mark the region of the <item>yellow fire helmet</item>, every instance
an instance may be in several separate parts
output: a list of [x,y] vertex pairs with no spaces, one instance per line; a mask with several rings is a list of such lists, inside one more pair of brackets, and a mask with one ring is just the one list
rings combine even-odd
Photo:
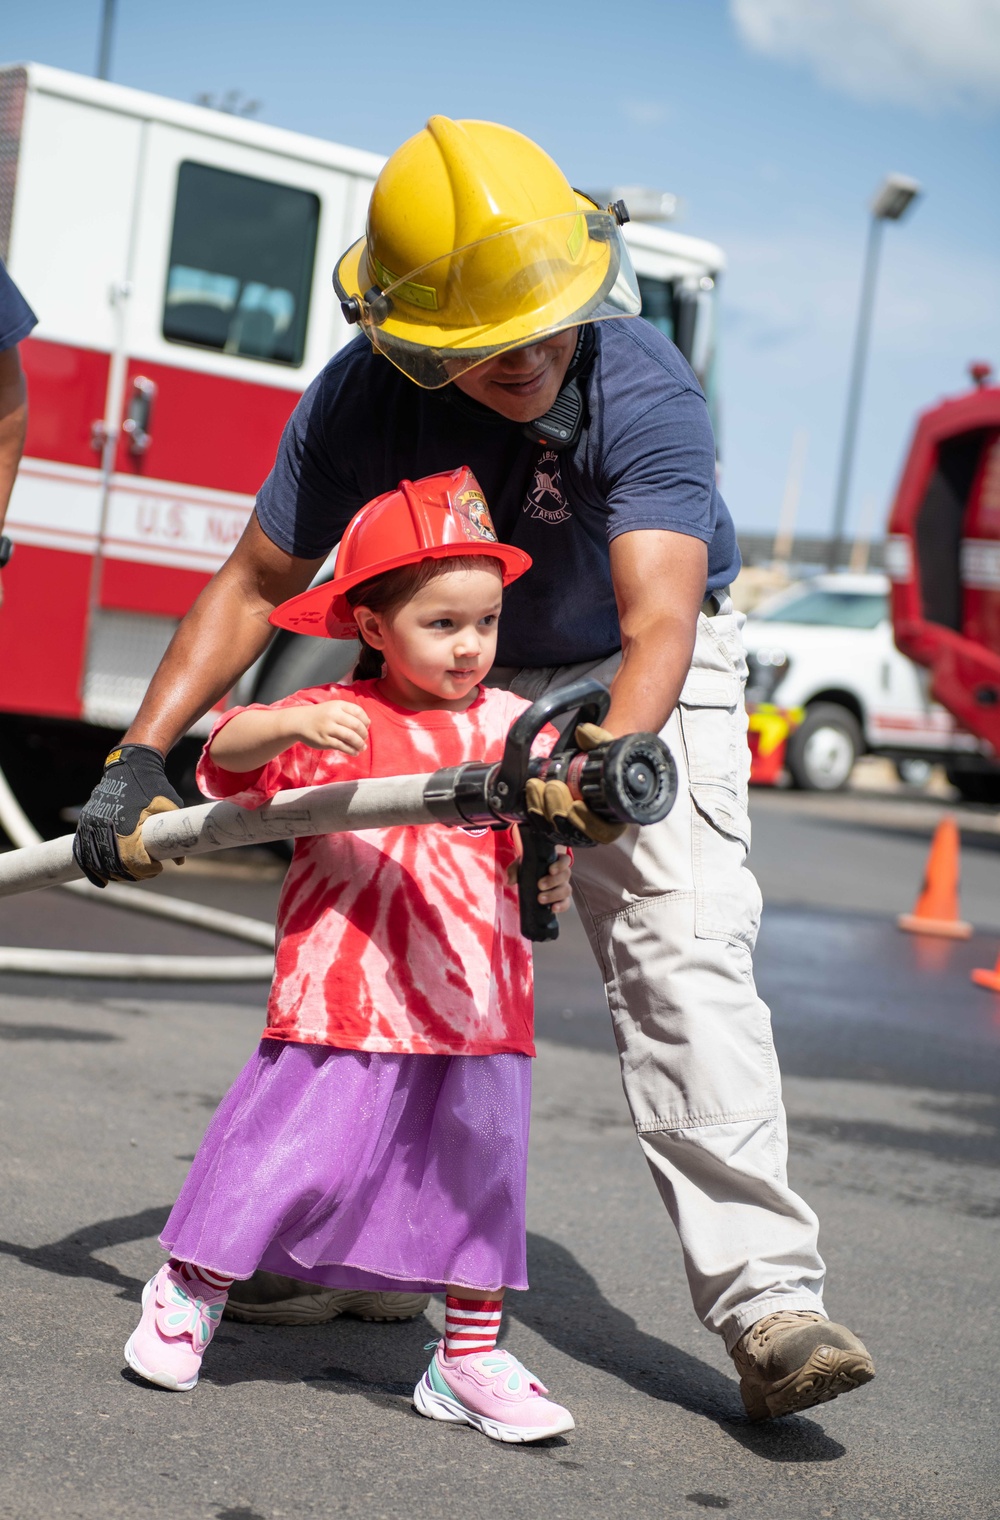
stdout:
[[435,389],[493,356],[585,322],[639,314],[642,301],[619,223],[628,217],[622,204],[604,209],[572,189],[561,171],[540,147],[516,131],[494,123],[435,116],[385,162],[370,199],[366,234],[340,258],[333,279],[347,320],[361,325],[375,348],[420,386]]

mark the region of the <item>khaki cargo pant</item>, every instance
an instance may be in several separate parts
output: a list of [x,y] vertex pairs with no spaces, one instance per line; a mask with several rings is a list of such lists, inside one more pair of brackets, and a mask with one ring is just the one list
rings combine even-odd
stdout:
[[[623,1085],[641,1146],[682,1245],[693,1305],[704,1326],[723,1336],[729,1350],[752,1323],[779,1308],[822,1311],[823,1263],[817,1251],[817,1217],[787,1185],[787,1135],[768,1009],[756,992],[751,961],[762,909],[758,885],[745,863],[750,840],[747,794],[749,763],[742,692],[747,672],[740,633],[744,621],[726,598],[717,616],[700,615],[691,670],[663,736],[679,767],[679,797],[662,824],[627,831],[616,844],[575,853],[574,898],[604,979],[620,1055]],[[488,680],[530,699],[589,674],[609,685],[620,656],[602,662],[548,668],[495,668]]]

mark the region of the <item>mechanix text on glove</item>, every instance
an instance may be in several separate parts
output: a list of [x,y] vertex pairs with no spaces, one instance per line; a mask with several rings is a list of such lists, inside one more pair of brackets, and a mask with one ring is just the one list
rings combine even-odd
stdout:
[[106,760],[103,775],[81,813],[73,846],[74,858],[92,884],[104,887],[108,881],[133,881],[156,876],[163,866],[148,855],[141,841],[142,824],[148,816],[182,807],[182,800],[166,778],[163,756],[150,746],[127,744],[111,751]]

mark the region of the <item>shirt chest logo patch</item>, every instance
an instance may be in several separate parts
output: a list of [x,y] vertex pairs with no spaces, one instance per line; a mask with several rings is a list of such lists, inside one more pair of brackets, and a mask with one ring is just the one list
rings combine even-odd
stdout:
[[528,490],[523,510],[535,519],[551,523],[560,523],[570,518],[572,514],[563,496],[559,456],[555,450],[548,449],[541,454],[535,466],[534,475]]

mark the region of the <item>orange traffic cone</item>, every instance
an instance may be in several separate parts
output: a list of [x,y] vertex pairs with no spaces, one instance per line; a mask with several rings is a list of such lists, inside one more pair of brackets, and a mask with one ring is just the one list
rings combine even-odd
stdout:
[[912,913],[898,916],[897,927],[908,932],[967,940],[972,934],[972,926],[958,917],[959,855],[959,835],[954,816],[948,815],[942,819],[934,833],[928,857],[924,883]]
[[971,979],[975,984],[996,992],[1000,993],[1000,957],[999,955],[996,964],[993,970],[978,968],[971,970]]

